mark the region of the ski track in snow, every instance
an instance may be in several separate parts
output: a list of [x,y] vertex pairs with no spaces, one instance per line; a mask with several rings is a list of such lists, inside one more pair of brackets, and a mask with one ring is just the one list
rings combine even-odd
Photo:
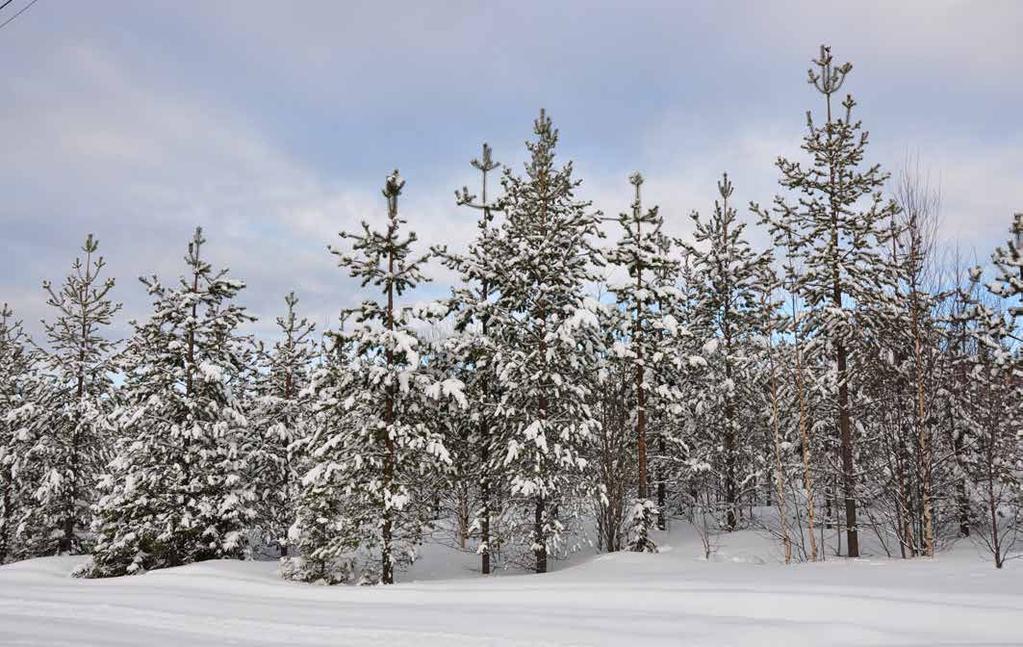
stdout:
[[547,575],[499,575],[484,580],[470,571],[472,555],[433,545],[399,584],[391,587],[326,587],[281,581],[274,562],[213,561],[126,578],[79,580],[68,575],[83,558],[44,558],[0,567],[0,645],[352,645],[632,645],[1023,645],[1018,623],[1023,616],[1023,583],[1014,565],[998,572],[966,543],[932,561],[866,559],[785,566],[775,563],[770,542],[751,533],[738,533],[724,540],[714,562],[696,558],[699,550],[692,538],[672,533],[673,549],[654,555],[624,553],[578,558]]

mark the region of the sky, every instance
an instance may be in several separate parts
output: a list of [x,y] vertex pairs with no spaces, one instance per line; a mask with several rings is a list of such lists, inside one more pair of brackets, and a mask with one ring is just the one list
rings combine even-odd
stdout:
[[[415,2],[124,0],[41,0],[0,30],[0,60],[5,61],[0,97],[0,294],[37,337],[47,313],[41,281],[61,281],[88,233],[95,234],[117,284],[113,296],[125,305],[113,332],[125,335],[130,318],[145,317],[150,303],[137,276],[156,274],[168,283],[180,275],[189,235],[197,225],[205,228],[209,261],[249,284],[239,299],[259,320],[250,331],[269,338],[286,293],[295,290],[302,310],[323,329],[364,295],[327,252],[340,230],[383,221],[387,209],[379,189],[395,167],[407,181],[399,208],[423,242],[461,249],[473,235],[475,213],[455,206],[453,191],[477,180],[468,162],[489,141],[497,160],[520,170],[533,120],[543,106],[561,132],[559,159],[574,161],[582,195],[611,216],[629,207],[631,171],[645,174],[644,202],[659,204],[671,231],[685,235],[691,210],[710,211],[721,172],[729,172],[743,219],[750,201],[769,203],[777,190],[776,157],[799,158],[806,111],[820,108],[820,98],[806,82],[806,71],[822,43],[830,43],[837,60],[855,64],[843,90],[853,94],[871,141],[867,157],[897,175],[909,162],[941,192],[940,240],[982,257],[1006,238],[1013,212],[1023,208],[1023,1],[931,0],[924,2],[629,2],[569,1]],[[450,276],[436,267],[426,297],[443,295]],[[0,12],[1,22],[30,1],[15,0]]]

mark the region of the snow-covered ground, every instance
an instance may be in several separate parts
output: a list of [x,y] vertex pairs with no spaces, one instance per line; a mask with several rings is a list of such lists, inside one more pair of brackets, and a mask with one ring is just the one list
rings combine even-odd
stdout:
[[681,531],[660,539],[662,553],[583,556],[546,575],[510,574],[484,579],[472,572],[473,556],[431,545],[423,558],[392,587],[326,587],[281,581],[274,562],[209,562],[132,577],[89,581],[68,577],[81,558],[40,558],[0,568],[0,645],[389,645],[831,645],[1023,645],[1023,569],[1015,563],[998,572],[970,543],[961,543],[935,560],[831,559],[822,564],[778,565],[776,546],[751,531],[725,537],[712,561],[703,560],[700,544],[692,534]]

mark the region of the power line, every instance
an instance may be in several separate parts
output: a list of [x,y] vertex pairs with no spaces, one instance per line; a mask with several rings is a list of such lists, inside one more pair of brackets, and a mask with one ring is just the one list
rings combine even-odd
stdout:
[[14,0],[7,0],[1,4],[0,5],[0,11],[1,11],[13,1]]
[[[0,29],[2,29],[7,25],[17,18],[23,13],[27,10],[39,0],[31,0],[29,3],[1,24],[0,22]],[[5,6],[11,2],[11,0],[7,0],[0,8],[1,10]]]

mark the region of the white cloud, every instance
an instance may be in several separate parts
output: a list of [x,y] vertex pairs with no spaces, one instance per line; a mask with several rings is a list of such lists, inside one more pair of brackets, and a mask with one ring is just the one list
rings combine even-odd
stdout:
[[[673,232],[688,232],[690,210],[710,211],[721,172],[727,171],[737,186],[734,202],[743,214],[750,199],[768,203],[777,189],[776,155],[797,155],[804,110],[815,101],[802,76],[819,39],[834,41],[837,55],[857,62],[854,92],[864,91],[867,126],[877,133],[870,157],[896,172],[910,151],[941,180],[946,235],[985,250],[1003,238],[1011,211],[1023,209],[1023,137],[1018,120],[988,124],[1000,108],[1022,98],[1023,8],[1013,2],[852,3],[798,2],[627,8],[591,5],[548,7],[519,2],[483,9],[470,4],[432,8],[311,3],[289,12],[272,3],[226,2],[201,7],[180,3],[145,8],[113,3],[48,13],[43,5],[0,44],[12,65],[0,90],[0,129],[8,155],[0,156],[0,209],[7,253],[0,256],[0,291],[31,323],[41,310],[40,279],[61,277],[86,232],[99,235],[131,314],[145,313],[147,303],[133,277],[154,271],[169,279],[177,275],[189,232],[197,223],[206,227],[213,262],[226,265],[251,285],[245,296],[267,331],[284,293],[295,288],[312,317],[322,324],[356,299],[356,290],[325,249],[339,230],[383,216],[381,158],[411,164],[401,210],[426,245],[444,243],[460,249],[474,233],[472,213],[454,207],[452,189],[476,182],[472,168],[451,154],[473,156],[485,131],[501,161],[518,165],[536,104],[547,102],[564,134],[562,159],[576,158],[585,196],[612,217],[631,202],[627,174],[644,172],[646,204],[660,204]],[[450,276],[435,267],[438,282],[425,292],[439,293]],[[148,33],[137,24],[143,17],[168,29]],[[295,145],[296,131],[321,147]],[[348,178],[330,164],[356,170]]]
[[[281,296],[294,286],[320,321],[350,296],[350,289],[324,249],[339,228],[352,226],[370,208],[372,192],[327,183],[314,171],[281,152],[238,117],[198,98],[176,94],[150,80],[133,77],[102,49],[79,43],[53,52],[47,62],[47,74],[12,80],[20,103],[0,109],[0,119],[18,155],[0,158],[0,176],[19,179],[7,190],[23,208],[5,214],[12,246],[24,251],[4,257],[3,288],[18,311],[37,313],[40,294],[25,293],[24,286],[47,278],[60,279],[86,232],[95,231],[120,283],[116,293],[131,316],[145,313],[145,297],[133,277],[154,272],[169,280],[178,274],[190,230],[198,224],[206,229],[212,263],[231,266],[233,273],[253,286],[244,299],[269,320]],[[32,128],[17,127],[31,113]],[[61,100],[71,87],[73,101]]]

